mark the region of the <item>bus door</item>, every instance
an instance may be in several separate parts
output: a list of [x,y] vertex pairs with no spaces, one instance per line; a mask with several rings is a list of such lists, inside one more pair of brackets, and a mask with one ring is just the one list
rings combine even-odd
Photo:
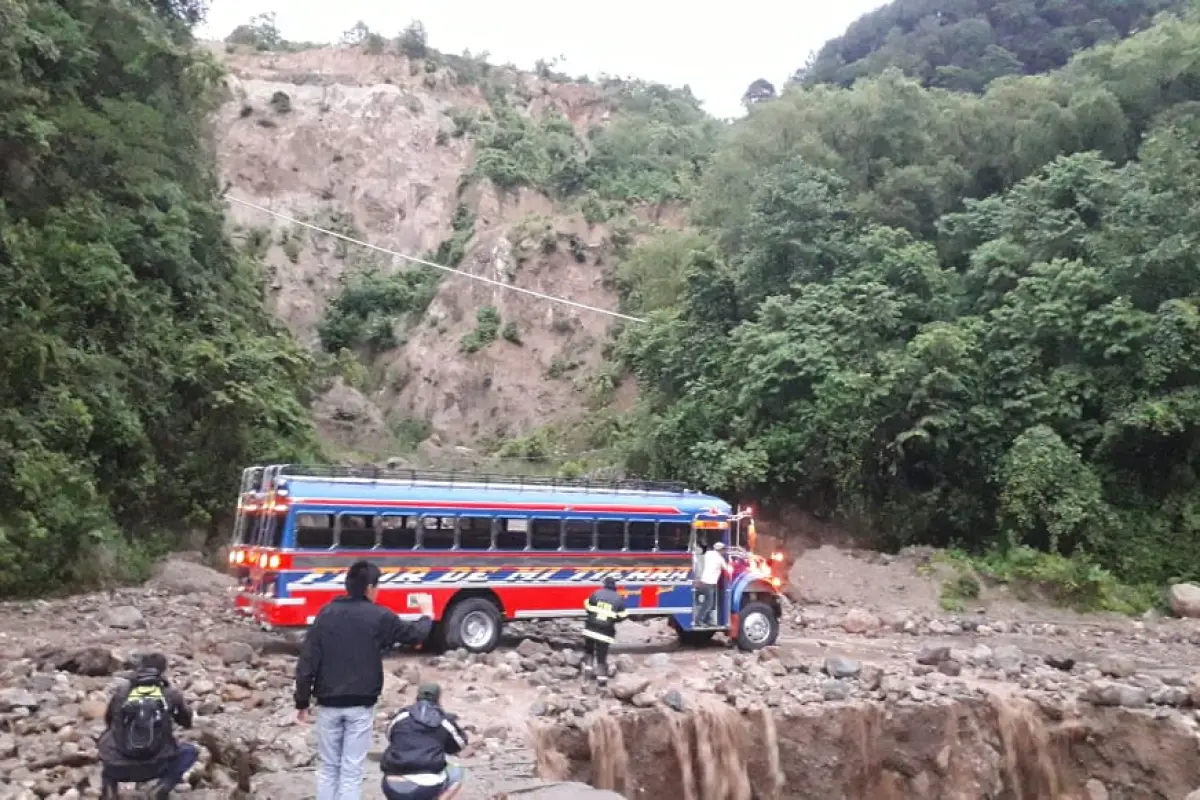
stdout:
[[702,619],[701,612],[704,588],[700,582],[704,553],[718,541],[725,542],[728,523],[712,519],[704,519],[698,514],[693,520],[690,545],[692,556],[692,590],[693,603],[692,630],[716,630],[725,629],[729,626],[728,589],[728,576],[724,574],[720,577],[716,589],[715,608],[710,617],[715,623]]

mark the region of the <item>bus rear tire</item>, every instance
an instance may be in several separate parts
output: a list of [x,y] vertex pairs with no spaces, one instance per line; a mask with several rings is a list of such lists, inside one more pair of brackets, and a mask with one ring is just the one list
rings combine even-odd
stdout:
[[739,613],[736,643],[740,650],[755,651],[775,644],[780,631],[779,620],[773,608],[766,603],[754,601],[744,605]]
[[444,641],[447,649],[464,649],[476,653],[483,653],[493,651],[498,643],[501,635],[503,621],[499,610],[493,602],[481,597],[468,597],[454,604],[444,623]]

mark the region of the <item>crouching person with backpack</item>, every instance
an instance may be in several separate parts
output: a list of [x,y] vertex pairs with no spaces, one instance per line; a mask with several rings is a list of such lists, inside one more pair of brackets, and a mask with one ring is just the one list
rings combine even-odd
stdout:
[[102,765],[102,800],[116,800],[120,783],[158,782],[153,797],[159,800],[166,798],[197,760],[199,752],[195,745],[176,742],[173,733],[173,722],[190,729],[194,717],[180,691],[170,686],[164,675],[167,666],[165,656],[156,652],[140,659],[132,681],[119,687],[110,699],[105,716],[106,728],[97,745]]
[[461,767],[450,763],[446,757],[460,753],[467,744],[467,736],[453,715],[442,708],[440,701],[441,689],[437,684],[427,683],[418,687],[415,704],[400,711],[390,722],[387,731],[388,745],[381,757],[380,765],[383,773],[382,791],[387,800],[453,800],[461,789],[465,775]]

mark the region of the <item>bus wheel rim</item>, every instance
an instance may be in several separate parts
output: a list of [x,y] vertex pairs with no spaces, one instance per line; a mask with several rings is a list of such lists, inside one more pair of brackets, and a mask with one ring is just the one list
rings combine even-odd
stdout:
[[741,628],[747,640],[754,644],[760,644],[767,641],[770,637],[771,625],[765,613],[754,611],[741,620]]
[[468,647],[476,648],[484,646],[490,641],[494,633],[495,624],[490,616],[482,611],[472,611],[464,617],[460,626],[461,638],[463,644]]

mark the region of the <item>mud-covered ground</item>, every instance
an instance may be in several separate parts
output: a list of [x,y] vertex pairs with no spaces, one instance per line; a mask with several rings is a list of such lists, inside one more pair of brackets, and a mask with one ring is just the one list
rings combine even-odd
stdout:
[[[1120,706],[1158,715],[1190,731],[1197,728],[1200,625],[1186,620],[1082,617],[985,595],[979,607],[954,616],[938,610],[936,583],[918,570],[916,560],[862,556],[822,547],[802,555],[791,571],[795,592],[778,646],[760,654],[741,654],[720,639],[705,649],[682,649],[664,623],[625,624],[613,659],[620,673],[603,692],[578,677],[577,624],[512,625],[502,648],[488,655],[398,653],[388,658],[387,681],[379,709],[379,741],[388,715],[408,701],[418,681],[441,681],[446,703],[471,729],[474,742],[462,761],[469,771],[466,800],[479,800],[529,784],[535,779],[535,731],[585,730],[594,718],[632,707],[678,713],[716,703],[747,715],[769,708],[784,716],[835,703],[927,704],[974,693],[1024,695],[1045,708]],[[3,604],[0,613],[0,798],[95,797],[98,789],[95,749],[107,693],[134,652],[163,650],[172,662],[172,677],[199,713],[196,729],[181,736],[202,743],[202,762],[190,777],[192,797],[311,798],[313,749],[310,729],[294,724],[291,697],[296,645],[288,635],[262,633],[230,609],[225,577],[184,559],[173,559],[147,587],[56,600]],[[369,773],[367,797],[377,797],[378,768]]]

